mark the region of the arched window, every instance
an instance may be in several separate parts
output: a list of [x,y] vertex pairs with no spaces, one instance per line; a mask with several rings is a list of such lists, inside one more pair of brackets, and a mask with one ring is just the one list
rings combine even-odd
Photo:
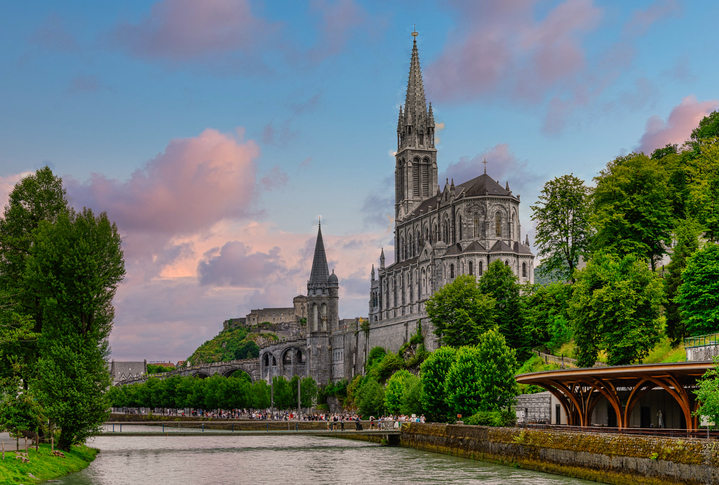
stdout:
[[495,231],[496,237],[501,238],[502,234],[502,224],[501,215],[498,211],[495,216]]
[[480,222],[479,215],[475,213],[474,218],[474,237],[476,238],[480,237]]
[[450,264],[450,278],[453,279],[454,277],[454,264]]
[[459,215],[458,220],[458,232],[460,242],[463,238],[462,221],[462,217],[463,216]]
[[291,365],[292,361],[292,355],[291,351],[288,351],[284,353],[282,361],[283,361],[283,365]]
[[473,275],[473,263],[471,260],[468,264],[469,275]]
[[527,267],[526,263],[522,263],[522,276],[526,278],[527,276]]
[[483,263],[481,260],[478,264],[478,276],[482,276],[483,272]]
[[505,266],[509,266],[509,261],[507,260],[505,260]]

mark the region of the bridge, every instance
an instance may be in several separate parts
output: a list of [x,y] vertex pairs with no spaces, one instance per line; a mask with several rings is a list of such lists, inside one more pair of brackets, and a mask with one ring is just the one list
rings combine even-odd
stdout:
[[218,374],[228,377],[234,372],[239,370],[245,372],[253,382],[258,380],[260,376],[260,362],[259,358],[235,360],[225,362],[205,363],[187,367],[182,367],[168,372],[153,374],[148,374],[120,381],[117,385],[123,385],[141,383],[152,377],[162,379],[173,376],[195,376],[203,378]]

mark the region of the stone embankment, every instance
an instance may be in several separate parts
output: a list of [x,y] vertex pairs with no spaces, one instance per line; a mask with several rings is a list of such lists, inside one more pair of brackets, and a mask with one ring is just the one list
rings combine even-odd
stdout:
[[617,485],[681,483],[695,485],[719,484],[719,442],[712,440],[689,439],[538,430],[511,428],[490,428],[471,426],[409,423],[403,426],[400,442],[402,446],[481,460]]

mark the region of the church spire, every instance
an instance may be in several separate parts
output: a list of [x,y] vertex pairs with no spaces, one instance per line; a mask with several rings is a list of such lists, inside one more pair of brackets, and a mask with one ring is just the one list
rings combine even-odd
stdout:
[[410,67],[406,97],[405,104],[405,110],[407,117],[407,124],[420,125],[424,120],[427,113],[427,105],[424,90],[416,39],[416,32],[413,32],[414,39]]
[[308,289],[312,287],[324,287],[328,284],[329,272],[321,230],[321,220],[320,222],[316,242],[313,262],[309,281],[308,282]]

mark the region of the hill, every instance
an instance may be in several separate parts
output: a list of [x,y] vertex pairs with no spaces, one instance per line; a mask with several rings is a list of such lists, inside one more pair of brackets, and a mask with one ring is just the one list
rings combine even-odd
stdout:
[[259,357],[259,347],[258,342],[269,340],[276,340],[277,336],[272,333],[256,333],[252,332],[247,327],[239,326],[223,330],[215,337],[199,346],[188,359],[191,366],[200,363],[208,363],[219,362]]

